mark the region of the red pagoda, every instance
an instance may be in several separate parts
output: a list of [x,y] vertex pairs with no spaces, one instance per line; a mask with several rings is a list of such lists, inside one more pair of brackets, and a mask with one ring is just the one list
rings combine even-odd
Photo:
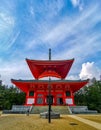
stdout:
[[19,80],[11,79],[11,82],[16,85],[19,89],[26,93],[26,101],[25,105],[42,105],[40,106],[48,105],[49,95],[49,89],[48,91],[49,85],[49,81],[47,80],[40,80],[40,78],[47,77],[53,77],[60,78],[57,80],[51,80],[50,84],[51,86],[51,104],[54,105],[66,105],[73,106],[75,105],[74,100],[74,93],[84,86],[88,83],[88,80],[82,80],[84,81],[78,80],[65,80],[65,78],[69,72],[70,69],[74,61],[74,59],[66,60],[34,60],[26,59],[26,61],[35,79],[33,80]]

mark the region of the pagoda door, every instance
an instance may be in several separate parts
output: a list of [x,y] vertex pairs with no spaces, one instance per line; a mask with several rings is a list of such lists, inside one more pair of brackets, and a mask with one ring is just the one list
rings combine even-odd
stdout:
[[[53,104],[53,95],[51,95],[50,98],[50,103]],[[47,96],[47,104],[49,104],[49,96]]]
[[42,93],[37,93],[36,104],[39,105],[43,105],[44,103],[44,94]]
[[63,94],[62,93],[58,93],[57,95],[56,93],[56,105],[63,105]]

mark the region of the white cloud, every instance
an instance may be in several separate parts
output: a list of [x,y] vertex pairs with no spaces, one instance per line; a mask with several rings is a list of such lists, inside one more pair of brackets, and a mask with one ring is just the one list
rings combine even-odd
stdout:
[[72,3],[74,7],[78,6],[79,2],[79,0],[71,0]]
[[66,79],[71,80],[79,80],[79,76],[75,75],[68,75],[66,78]]
[[2,12],[0,12],[0,48],[2,51],[7,49],[14,43],[16,39],[18,34],[15,36],[13,35],[14,31],[15,21],[13,16],[9,14]]
[[[61,0],[55,0],[57,1],[53,0],[51,2],[46,0],[45,0],[43,6],[41,3],[41,9],[39,5],[39,9],[41,12],[45,11],[45,15],[48,17],[46,18],[51,18],[57,15],[58,15],[59,11],[64,7],[64,4],[65,2]],[[46,12],[47,12],[48,13],[46,13]]]
[[94,77],[97,79],[99,79],[101,73],[101,69],[100,71],[99,68],[95,66],[94,62],[86,62],[88,63],[84,63],[82,64],[82,68],[80,74],[79,73],[80,79],[89,79],[87,78],[92,79]]
[[10,61],[10,64],[9,62],[5,62],[2,66],[1,64],[0,71],[1,78],[2,80],[5,85],[11,85],[12,83],[11,82],[11,78],[16,79],[33,79],[33,77],[28,66],[26,62],[22,61],[24,62],[21,61],[17,62],[19,61],[14,62],[16,61]]
[[[94,26],[98,25],[96,24],[101,21],[101,15],[99,15],[100,10],[98,3],[95,3],[95,5],[88,6],[87,5],[85,10],[83,10],[83,1],[79,0],[71,0],[74,7],[76,7],[83,11],[78,14],[72,14],[68,15],[68,10],[66,16],[61,16],[61,21],[60,19],[56,20],[58,18],[59,12],[64,6],[64,2],[60,0],[58,0],[58,3],[52,2],[48,5],[48,1],[45,1],[45,5],[43,4],[40,5],[39,8],[37,6],[39,12],[42,17],[42,21],[34,21],[34,17],[32,21],[29,18],[30,22],[28,24],[32,25],[33,29],[32,29],[35,34],[33,36],[30,29],[29,31],[32,36],[27,38],[30,38],[24,42],[23,41],[24,46],[23,50],[19,50],[15,49],[15,51],[12,51],[15,56],[23,57],[31,57],[37,59],[47,59],[47,57],[46,52],[48,47],[52,47],[53,51],[57,50],[56,51],[56,52],[52,58],[56,59],[60,59],[75,58],[75,62],[73,66],[73,71],[75,74],[78,73],[78,67],[80,70],[81,64],[82,62],[83,64],[83,60],[90,56],[94,55],[97,52],[101,51],[101,42],[100,44],[101,32],[99,31],[94,29]],[[0,38],[4,31],[4,36],[5,37],[1,38],[3,42],[0,41],[0,49],[2,52],[2,48],[10,48],[15,42],[18,37],[18,42],[19,41],[20,41],[19,35],[21,33],[17,30],[13,32],[14,26],[14,18],[10,15],[4,14],[0,14]],[[18,59],[15,57],[16,62],[14,65],[14,61],[8,63],[0,68],[0,73],[2,76],[3,80],[7,83],[10,78],[26,78],[30,77],[29,67],[25,67],[26,63],[22,63],[20,64]],[[97,75],[97,69],[93,68],[88,74],[87,67],[88,66],[90,66],[86,63],[85,62],[86,73],[84,76],[83,72],[84,74],[83,68],[80,74],[82,78],[86,78],[94,76],[94,74],[96,78],[95,72]],[[31,14],[35,17],[36,10],[34,10],[34,6],[32,4],[29,10]],[[68,76],[67,75],[67,79],[78,79],[78,76],[72,75]],[[46,51],[42,52],[41,53],[40,49],[43,45]],[[27,30],[27,29],[29,25],[25,24],[27,25],[25,29]],[[32,52],[33,48],[37,49],[36,50]],[[90,62],[91,66],[95,66],[94,65],[94,62],[92,65]],[[71,40],[69,40],[69,37],[71,37]],[[1,62],[1,65],[5,63]],[[62,48],[61,50],[62,46],[64,46],[63,49]],[[27,34],[29,33],[26,30]],[[42,7],[41,9],[40,7],[41,5]],[[26,76],[27,74],[28,72],[28,76]],[[19,45],[20,47],[20,42],[19,43]],[[8,35],[8,40],[7,38]]]
[[1,31],[6,30],[7,31],[10,27],[14,26],[14,24],[15,22],[13,17],[5,13],[1,12],[0,15],[0,24],[1,30],[0,28]]
[[83,0],[71,0],[71,2],[74,7],[78,7],[81,12],[83,9]]
[[35,13],[33,7],[31,5],[30,10],[31,15],[33,15],[34,17]]
[[[46,43],[50,42],[51,46],[55,47],[57,44],[57,47],[62,45],[59,43],[62,43],[66,38],[66,43],[62,44],[64,47],[63,51],[60,51],[59,54],[55,54],[55,58],[74,58],[72,57],[76,58],[76,61],[79,60],[79,64],[81,62],[89,56],[95,55],[97,51],[98,52],[101,51],[101,44],[99,39],[101,38],[101,33],[98,32],[100,31],[94,30],[93,32],[92,28],[100,21],[101,21],[101,17],[98,15],[99,7],[96,3],[95,7],[89,7],[90,11],[87,10],[83,12],[81,16],[78,18],[77,16],[76,20],[72,20],[68,21],[69,20],[64,20],[63,23],[61,23],[54,28],[53,30],[46,34],[46,38],[44,39],[48,42]],[[71,40],[68,40],[68,36],[69,38],[71,35]],[[95,17],[92,16],[94,15]]]
[[6,42],[7,46],[6,44],[6,49],[7,49],[11,48],[17,39],[20,34],[20,31],[19,31],[15,33],[13,32],[15,31],[13,31],[9,39],[8,40],[7,44]]
[[[96,23],[97,21],[101,20],[101,17],[95,12],[97,11],[98,13],[98,5],[95,5],[95,7],[88,7],[91,8],[86,10],[80,15],[75,17],[69,18],[70,17],[65,17],[58,23],[56,23],[56,25],[52,27],[47,31],[49,32],[45,32],[45,33],[44,35],[43,33],[41,38],[43,42],[49,44],[52,48],[53,46],[55,47],[61,43],[66,39],[68,40],[68,36],[76,35],[80,37],[85,33],[88,35],[87,32],[88,28],[90,30]],[[97,16],[93,17],[94,13]],[[82,32],[83,30],[83,34]]]

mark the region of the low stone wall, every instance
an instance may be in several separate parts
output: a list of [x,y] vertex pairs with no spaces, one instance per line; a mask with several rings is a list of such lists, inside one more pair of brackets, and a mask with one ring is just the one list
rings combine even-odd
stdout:
[[86,106],[70,106],[70,108],[72,112],[72,113],[76,114],[85,113],[86,114],[87,113],[88,114],[93,113],[97,113],[97,111],[95,110],[88,110],[88,107]]
[[31,106],[27,106],[19,105],[13,105],[11,110],[3,110],[3,113],[6,114],[22,114],[27,113],[30,109]]

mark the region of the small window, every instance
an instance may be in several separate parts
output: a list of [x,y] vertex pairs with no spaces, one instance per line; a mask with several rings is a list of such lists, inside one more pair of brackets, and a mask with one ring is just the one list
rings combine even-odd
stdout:
[[71,95],[70,91],[66,91],[66,96],[71,96]]
[[29,96],[34,96],[34,91],[30,91],[29,94]]
[[38,94],[38,97],[42,97],[44,95],[42,94]]
[[57,94],[57,97],[62,97],[62,94]]

